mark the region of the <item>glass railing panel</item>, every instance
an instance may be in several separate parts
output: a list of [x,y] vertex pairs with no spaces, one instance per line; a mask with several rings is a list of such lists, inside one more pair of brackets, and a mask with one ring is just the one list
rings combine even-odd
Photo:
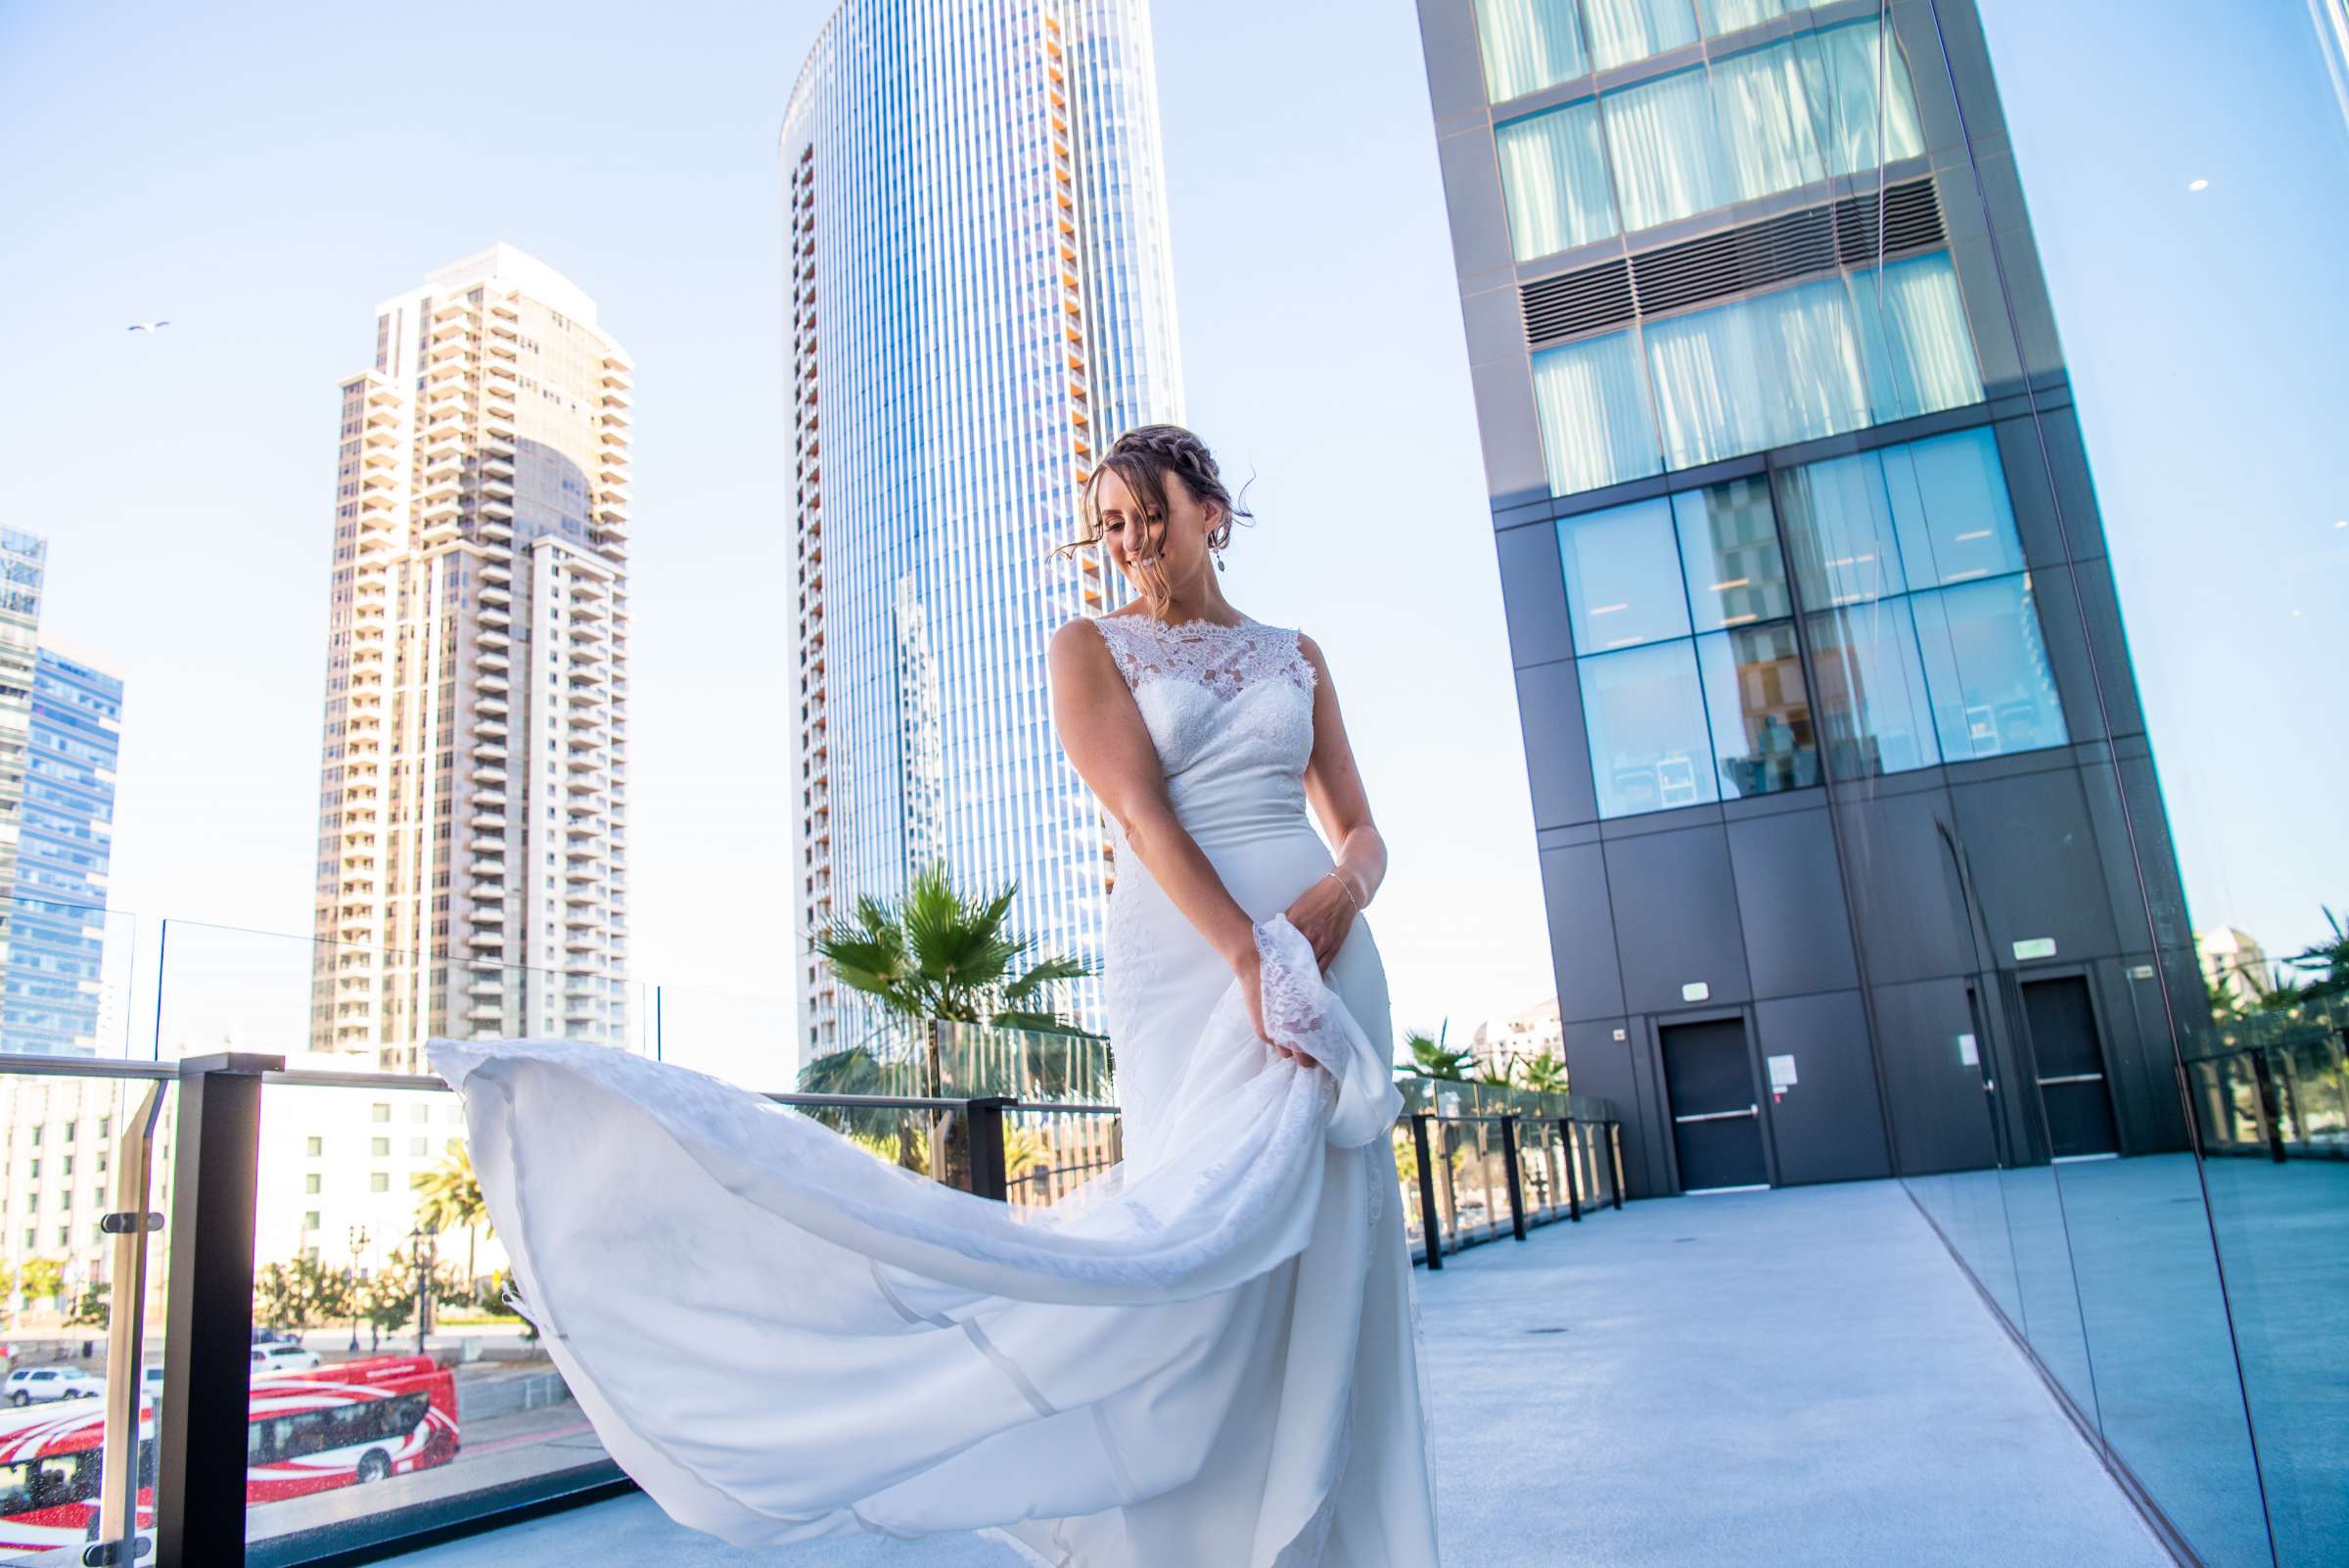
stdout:
[[805,1054],[796,1033],[795,1004],[787,997],[737,993],[663,985],[652,988],[649,1038],[651,1051],[659,1060],[708,1074],[755,1090],[770,1091],[795,1087]]
[[1420,1167],[1410,1120],[1407,1116],[1398,1121],[1391,1132],[1406,1245],[1416,1261],[1424,1262],[1427,1256],[1427,1216],[1419,1180]]
[[950,1097],[1008,1096],[1030,1104],[1116,1104],[1115,1051],[1105,1037],[1002,1028],[989,1025],[942,1021],[936,1024],[941,1092]]
[[462,1101],[435,1078],[387,1076],[378,1084],[268,1082],[261,1094],[248,1460],[247,1538],[298,1556],[306,1532],[347,1533],[399,1509],[430,1502],[461,1515],[467,1496],[506,1483],[545,1479],[609,1461],[530,1323],[507,1305],[508,1258],[470,1172]]
[[1012,1109],[1003,1114],[1006,1200],[1023,1207],[1045,1207],[1068,1199],[1082,1201],[1084,1189],[1123,1160],[1122,1123],[1117,1116],[1105,1112]]
[[2223,1251],[2228,1303],[2280,1561],[2297,1565],[2332,1560],[2349,1537],[2349,1447],[2340,1442],[2342,1337],[2323,1327],[2349,1288],[2349,1147],[2343,1137],[2343,1094],[2349,1084],[2349,996],[2310,998],[2218,1023],[2202,1039],[2208,1055],[2188,1064],[2195,1080],[2229,1084],[2232,1118],[2203,1124],[2201,1172]]
[[154,1214],[168,1208],[168,1156],[175,1143],[177,1092],[171,1082],[12,1071],[0,1055],[0,1266],[9,1324],[0,1366],[0,1563],[80,1563],[85,1545],[153,1529],[158,1415],[164,1386],[168,1234],[139,1227],[102,1228],[108,1214]]
[[361,1067],[398,1073],[426,1073],[425,1045],[430,1038],[551,1038],[599,1042],[649,1055],[651,1042],[647,989],[595,964],[569,968],[536,967],[482,956],[404,952],[172,919],[163,923],[159,970],[158,1040],[163,1060],[226,1050],[284,1055],[290,1068],[311,1055],[345,1070]]

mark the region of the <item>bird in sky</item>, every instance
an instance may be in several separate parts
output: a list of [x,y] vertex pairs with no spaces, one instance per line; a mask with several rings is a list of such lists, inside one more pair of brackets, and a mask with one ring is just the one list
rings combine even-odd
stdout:
[[152,322],[133,323],[127,330],[133,333],[146,333],[153,334],[170,325],[169,320],[160,320]]

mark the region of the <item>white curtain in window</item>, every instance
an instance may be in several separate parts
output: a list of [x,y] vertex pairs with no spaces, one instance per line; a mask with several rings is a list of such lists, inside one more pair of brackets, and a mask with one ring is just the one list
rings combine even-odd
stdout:
[[1643,328],[1649,354],[1667,467],[1676,469],[1865,426],[1868,421],[1860,348],[1840,278],[1829,278],[1648,325]]
[[1805,0],[1698,0],[1698,10],[1706,36],[1720,36],[1749,27],[1775,17],[1809,10]]
[[1727,204],[1735,199],[1735,182],[1723,158],[1707,73],[1702,69],[1667,76],[1601,99],[1624,230],[1635,231]]
[[1646,378],[1632,332],[1622,332],[1540,351],[1532,356],[1534,387],[1549,484],[1555,494],[1571,494],[1661,471]]
[[1820,30],[1793,42],[1810,84],[1810,94],[1830,173],[1854,173],[1873,169],[1878,162],[1879,74],[1887,91],[1882,113],[1885,161],[1922,156],[1924,144],[1907,61],[1897,48],[1885,55],[1878,22],[1866,20]]
[[1775,398],[1765,406],[1772,423],[1765,445],[1777,445],[1865,427],[1869,421],[1861,348],[1841,278],[1828,278],[1765,295],[1744,302],[1767,326],[1768,344],[1776,350]]
[[1982,401],[1984,391],[1961,299],[1949,254],[1940,253],[1886,263],[1880,273],[1872,268],[1852,273],[1849,281],[1865,356],[1869,403],[1874,421],[1879,423]]
[[1576,0],[1477,0],[1476,13],[1489,96],[1494,103],[1502,102],[1590,71],[1583,41]]
[[1788,42],[1716,61],[1710,72],[1717,121],[1733,199],[1751,199],[1818,182],[1826,174],[1804,72],[1794,43]]
[[1613,235],[1617,226],[1599,136],[1596,101],[1587,101],[1497,126],[1496,138],[1515,255],[1518,260],[1530,259]]
[[1586,13],[1589,25],[1591,53],[1599,69],[1630,63],[1697,41],[1697,27],[1690,0],[1586,0]]

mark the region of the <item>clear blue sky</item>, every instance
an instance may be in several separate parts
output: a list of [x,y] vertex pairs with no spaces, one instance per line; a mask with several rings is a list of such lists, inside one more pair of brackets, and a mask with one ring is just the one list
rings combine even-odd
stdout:
[[[639,361],[631,883],[636,975],[718,992],[786,992],[790,905],[764,891],[789,875],[787,674],[770,609],[788,586],[775,127],[822,5],[416,4],[394,14],[329,6],[18,3],[0,10],[0,279],[10,411],[0,422],[0,518],[53,539],[46,626],[122,667],[130,683],[115,872],[118,908],[299,933],[308,929],[338,379],[369,361],[374,303],[497,238],[568,271]],[[2199,923],[2236,922],[2281,950],[2315,936],[2319,901],[2345,902],[2337,649],[2349,543],[2340,292],[2349,148],[2302,9],[2280,2],[2217,17],[2182,0],[1984,0],[2022,167],[2052,277]],[[1525,778],[1413,10],[1405,0],[1286,5],[1185,0],[1158,7],[1159,60],[1189,409],[1263,521],[1233,550],[1232,597],[1260,619],[1307,626],[1327,647],[1396,869],[1373,913],[1402,1023],[1470,1022],[1551,992]],[[159,315],[176,324],[158,340],[122,328]]]

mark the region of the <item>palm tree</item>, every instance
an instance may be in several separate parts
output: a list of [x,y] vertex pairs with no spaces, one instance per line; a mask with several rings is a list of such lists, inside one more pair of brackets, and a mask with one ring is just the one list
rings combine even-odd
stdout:
[[446,1144],[446,1157],[428,1174],[419,1190],[418,1217],[434,1229],[445,1232],[463,1225],[468,1235],[466,1288],[470,1293],[475,1279],[479,1230],[493,1230],[466,1140],[452,1137]]
[[[905,1111],[880,1108],[811,1108],[807,1113],[852,1140],[911,1171],[928,1171],[928,1143]],[[811,1094],[856,1096],[902,1094],[915,1085],[905,1083],[903,1069],[893,1074],[893,1067],[864,1046],[854,1046],[811,1059],[799,1075],[799,1090]]]
[[2315,945],[2283,962],[2296,969],[2322,973],[2299,990],[2299,995],[2311,1000],[2349,993],[2349,931],[2329,906],[2321,906],[2332,933],[2332,941]]
[[1433,1037],[1422,1030],[1406,1033],[1405,1043],[1410,1055],[1410,1064],[1403,1071],[1426,1078],[1466,1081],[1475,1062],[1471,1052],[1450,1050],[1447,1045],[1449,1023],[1448,1018]]
[[[1092,974],[1091,965],[1077,955],[1055,954],[1021,966],[1036,939],[1014,935],[1007,923],[1017,891],[1016,879],[986,898],[967,898],[957,891],[944,862],[934,863],[916,876],[899,903],[862,895],[852,917],[816,936],[811,945],[842,983],[878,999],[888,1020],[919,1032],[924,1041],[924,1095],[942,1096],[944,1084],[940,1022],[987,1025],[1048,1034],[1097,1038],[1058,1011],[1054,987]],[[802,1074],[802,1086],[811,1092],[844,1092],[810,1087],[813,1082],[855,1079],[861,1068],[833,1058],[868,1051],[861,1045],[814,1059]],[[938,1136],[929,1140],[935,1158],[952,1134]]]
[[[1512,1084],[1517,1058],[1510,1054],[1492,1064],[1479,1064],[1470,1081],[1490,1086],[1506,1087]],[[1472,1054],[1470,1060],[1475,1061]]]
[[1541,1092],[1563,1093],[1568,1091],[1568,1074],[1566,1065],[1556,1052],[1546,1048],[1532,1057],[1519,1059],[1518,1065],[1518,1082],[1526,1088]]

